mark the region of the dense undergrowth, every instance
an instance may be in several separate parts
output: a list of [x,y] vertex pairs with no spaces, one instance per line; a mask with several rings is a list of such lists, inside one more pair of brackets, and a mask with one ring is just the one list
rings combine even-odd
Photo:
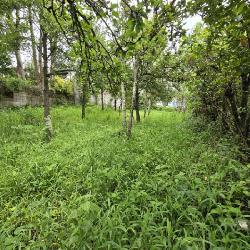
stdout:
[[132,138],[128,140],[119,133],[121,126],[121,118],[118,113],[108,110],[102,112],[95,108],[87,108],[88,117],[83,122],[80,118],[80,109],[75,107],[56,107],[52,112],[56,136],[49,144],[43,141],[43,133],[42,108],[26,108],[14,111],[1,111],[0,116],[0,249],[234,249],[250,249],[250,236],[248,231],[239,226],[239,220],[248,220],[249,178],[249,166],[243,165],[234,159],[238,152],[236,147],[208,131],[195,132],[190,127],[187,115],[175,112],[155,111],[134,129]]

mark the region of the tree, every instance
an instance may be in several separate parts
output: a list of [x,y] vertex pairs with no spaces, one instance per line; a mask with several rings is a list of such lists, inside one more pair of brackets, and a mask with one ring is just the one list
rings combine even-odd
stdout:
[[216,119],[218,112],[228,113],[229,117],[222,122],[235,131],[241,138],[244,142],[249,144],[248,139],[250,118],[249,113],[249,106],[250,66],[249,62],[250,50],[249,24],[250,20],[249,13],[249,3],[242,1],[236,1],[232,0],[225,3],[218,1],[202,1],[190,2],[191,13],[201,13],[207,26],[203,34],[203,41],[198,50],[203,50],[209,63],[209,67],[204,75],[200,69],[196,72],[201,79],[205,81],[205,77],[213,77],[213,83],[212,88],[208,91],[215,96],[215,92],[213,89],[217,89],[216,97],[220,97],[217,101],[216,109],[211,103],[206,95],[207,85],[202,84],[204,96],[202,98],[202,103],[207,107],[214,107],[213,112],[213,119]]
[[28,17],[30,29],[31,42],[32,52],[33,63],[34,65],[35,76],[37,84],[41,86],[42,85],[41,80],[38,64],[37,55],[36,41],[34,31],[33,25],[34,21],[33,14],[32,6],[29,5],[28,8]]

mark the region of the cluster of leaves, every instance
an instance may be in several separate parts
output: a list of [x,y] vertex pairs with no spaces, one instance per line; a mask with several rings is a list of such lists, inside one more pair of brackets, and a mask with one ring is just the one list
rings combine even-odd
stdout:
[[64,79],[58,76],[55,76],[51,79],[50,84],[50,89],[55,92],[57,93],[61,93],[67,95],[72,95],[73,91],[73,86],[71,81],[67,79]]
[[199,1],[190,1],[190,5],[191,13],[200,13],[202,14],[205,25],[198,25],[192,35],[185,41],[188,46],[183,45],[183,49],[188,48],[186,64],[192,73],[189,87],[192,100],[192,107],[195,113],[204,115],[212,121],[220,120],[225,131],[231,131],[239,135],[242,139],[245,145],[250,143],[247,140],[249,133],[250,116],[249,111],[250,66],[249,62],[250,50],[250,38],[249,23],[250,19],[249,12],[250,5],[245,1],[207,1],[201,0]]
[[13,111],[4,111],[0,113],[1,128],[0,164],[1,168],[0,181],[0,249],[26,248],[37,249],[43,248],[48,249],[132,249],[203,249],[214,248],[237,249],[249,249],[249,233],[238,224],[240,220],[247,221],[249,210],[249,189],[249,167],[233,159],[239,154],[238,148],[226,139],[219,139],[213,131],[194,132],[186,121],[190,117],[181,113],[162,111],[154,111],[150,117],[138,127],[130,141],[119,136],[120,121],[118,114],[110,110],[102,112],[95,108],[90,108],[88,117],[83,123],[78,114],[80,110],[76,107],[56,107],[52,113],[56,136],[49,144],[42,142],[42,108],[30,108]]
[[1,77],[0,80],[0,84],[9,91],[13,91],[12,92],[16,91],[20,91],[27,90],[33,87],[34,85],[34,83],[30,80],[26,80],[18,78],[13,76],[14,77],[8,76],[10,77]]

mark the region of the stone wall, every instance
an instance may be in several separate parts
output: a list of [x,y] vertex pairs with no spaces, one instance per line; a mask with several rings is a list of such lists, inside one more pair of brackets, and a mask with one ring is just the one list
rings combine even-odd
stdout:
[[[30,106],[42,106],[43,104],[43,96],[39,95],[36,95],[25,92],[14,92],[13,94],[13,98],[2,96],[0,98],[0,108],[9,107],[20,107],[29,105]],[[65,96],[61,95],[55,95],[50,97],[50,103],[53,104],[57,104],[61,102],[66,103],[71,103],[73,102],[72,98],[66,98]]]
[[[43,104],[43,96],[39,95],[37,95],[25,92],[14,92],[12,97],[0,96],[0,108],[8,107],[12,107],[33,106],[42,106]],[[55,95],[51,94],[50,101],[51,104],[66,103],[71,103],[80,104],[80,94],[75,95],[77,94],[74,93],[74,98],[72,97],[67,98],[63,95]],[[107,92],[104,92],[104,106],[106,107],[110,106],[114,108],[115,102],[114,98]],[[101,96],[100,94],[96,97],[93,95],[90,96],[89,103],[92,105],[97,105],[101,106]],[[117,109],[121,104],[121,100],[117,98]]]

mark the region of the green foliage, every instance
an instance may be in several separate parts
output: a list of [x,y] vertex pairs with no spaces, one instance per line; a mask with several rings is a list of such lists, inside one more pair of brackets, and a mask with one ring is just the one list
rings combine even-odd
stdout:
[[73,91],[73,86],[71,81],[66,79],[64,79],[58,76],[54,76],[51,81],[50,88],[54,91],[58,93],[62,93],[66,95],[72,95]]
[[25,80],[20,78],[14,77],[1,77],[0,79],[0,83],[9,90],[12,91],[19,91],[26,90],[32,87],[33,86],[33,82],[29,80]]
[[[1,42],[1,44],[0,45],[0,74],[5,74],[11,72],[10,65],[11,67],[11,61],[10,57],[7,52],[5,47],[4,47]],[[1,37],[0,36],[0,41],[1,41]]]
[[191,118],[183,113],[155,111],[140,125],[135,127],[134,136],[129,140],[121,136],[119,132],[121,120],[118,114],[110,110],[102,112],[95,108],[88,108],[88,116],[83,122],[80,118],[80,109],[76,107],[57,107],[52,111],[52,115],[56,136],[50,143],[43,143],[42,123],[42,108],[30,108],[13,111],[6,110],[0,113],[0,167],[0,249],[7,249],[170,249],[249,249],[250,234],[239,226],[239,220],[247,220],[249,193],[249,166],[243,165],[234,159],[238,152],[238,148],[228,141],[217,137],[209,131],[195,133],[187,122]]
[[154,109],[157,110],[161,111],[172,112],[176,111],[177,110],[173,107],[169,107],[167,106],[159,107],[155,106]]
[[241,0],[238,1],[230,0],[225,3],[217,0],[211,1],[200,0],[198,1],[190,1],[189,5],[191,13],[202,13],[203,19],[206,26],[198,25],[193,33],[187,40],[189,50],[188,63],[194,74],[193,81],[190,81],[189,88],[192,97],[191,100],[192,107],[196,114],[203,114],[212,121],[220,120],[224,130],[233,132],[239,135],[242,139],[242,143],[249,148],[249,122],[250,118],[249,114],[249,92],[250,82],[249,71],[250,65],[249,61],[250,55],[250,47],[249,28],[250,21],[249,10],[250,6],[247,1]]

